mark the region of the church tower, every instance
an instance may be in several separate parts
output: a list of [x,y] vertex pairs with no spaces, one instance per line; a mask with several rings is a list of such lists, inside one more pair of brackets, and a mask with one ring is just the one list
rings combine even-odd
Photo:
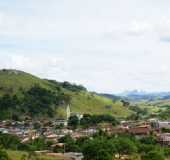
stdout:
[[71,113],[70,106],[68,104],[66,110],[67,118],[67,122],[69,120]]

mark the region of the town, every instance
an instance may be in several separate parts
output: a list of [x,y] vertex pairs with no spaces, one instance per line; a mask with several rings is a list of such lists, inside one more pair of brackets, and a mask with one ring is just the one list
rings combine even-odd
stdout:
[[78,152],[68,152],[65,147],[65,143],[60,143],[60,139],[69,135],[73,139],[77,139],[85,137],[91,137],[95,134],[101,131],[108,135],[130,134],[139,139],[153,134],[156,138],[156,142],[162,146],[170,146],[170,121],[163,121],[156,119],[151,119],[134,121],[130,120],[122,120],[118,123],[113,125],[113,123],[105,122],[98,123],[94,125],[82,126],[75,127],[75,126],[70,124],[70,119],[73,117],[77,117],[77,119],[81,121],[86,115],[81,115],[77,113],[71,113],[69,105],[66,110],[67,115],[66,119],[34,120],[27,118],[26,120],[22,121],[6,120],[0,121],[0,133],[5,134],[14,135],[18,137],[23,144],[28,142],[31,140],[35,140],[41,137],[43,137],[46,141],[50,142],[50,146],[49,146],[48,150],[40,150],[34,151],[38,154],[42,154],[54,156],[58,156],[70,158],[77,160],[83,159],[83,154]]

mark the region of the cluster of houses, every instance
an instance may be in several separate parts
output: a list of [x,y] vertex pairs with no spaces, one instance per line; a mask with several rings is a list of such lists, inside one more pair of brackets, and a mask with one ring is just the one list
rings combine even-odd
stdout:
[[[35,139],[43,135],[47,140],[51,140],[57,144],[59,139],[64,136],[70,134],[74,139],[86,136],[90,136],[101,130],[110,134],[129,133],[133,134],[137,136],[143,136],[148,135],[151,133],[156,135],[159,143],[163,144],[170,145],[170,133],[168,133],[168,130],[170,130],[170,121],[161,121],[154,119],[150,119],[152,120],[144,121],[121,121],[120,125],[116,126],[111,125],[113,124],[107,123],[103,123],[99,124],[96,126],[92,126],[88,128],[79,128],[74,130],[67,127],[67,125],[61,128],[57,128],[56,126],[60,125],[61,120],[58,120],[50,122],[50,123],[38,121],[36,123],[40,124],[41,127],[35,127],[35,122],[30,121],[17,122],[19,121],[0,121],[0,132],[15,135],[19,137],[23,143],[27,142],[31,139]],[[167,129],[167,133],[166,130],[162,133],[162,129]]]
[[[0,132],[15,135],[19,137],[22,143],[25,143],[29,141],[29,140],[33,140],[37,138],[42,136],[47,140],[48,140],[54,143],[51,144],[51,149],[52,149],[57,146],[58,147],[63,147],[64,149],[64,144],[60,143],[59,142],[58,140],[62,137],[69,135],[73,138],[76,139],[82,137],[92,136],[100,130],[104,131],[108,134],[112,134],[129,133],[139,137],[142,136],[146,136],[150,134],[150,133],[154,134],[157,138],[157,142],[161,144],[162,145],[170,145],[170,121],[161,121],[156,119],[152,119],[145,121],[121,121],[120,125],[114,126],[110,123],[101,123],[95,126],[91,126],[87,128],[84,128],[72,129],[68,127],[68,121],[71,114],[69,106],[68,106],[66,110],[67,112],[67,117],[65,120],[61,119],[53,120],[49,121],[43,120],[26,120],[21,122],[17,121],[7,120],[9,121],[0,121]],[[67,154],[73,157],[83,157],[77,153],[75,153],[79,155],[78,156],[73,153],[64,153]],[[81,120],[82,116],[83,115],[78,115],[76,114]],[[79,158],[74,158],[77,159]]]
[[[154,134],[157,138],[157,142],[161,144],[162,145],[170,145],[170,121],[162,121],[154,119],[151,119],[147,121],[121,121],[120,125],[116,126],[111,125],[113,124],[107,123],[102,123],[95,126],[93,126],[86,128],[71,129],[66,125],[61,128],[56,126],[61,125],[62,120],[54,120],[49,122],[39,121],[35,122],[30,120],[21,122],[15,121],[0,121],[0,132],[2,133],[6,133],[18,136],[21,140],[22,143],[25,143],[29,141],[29,140],[33,140],[41,136],[42,136],[47,140],[48,140],[54,143],[51,144],[51,150],[56,147],[60,147],[64,149],[65,144],[59,142],[58,140],[62,137],[69,135],[73,138],[76,139],[82,137],[92,136],[94,134],[101,130],[109,134],[131,133],[132,134],[139,137],[142,136],[146,136],[150,134],[150,133]],[[83,156],[81,153],[64,153],[63,155],[67,157],[71,157],[76,160],[81,160]],[[53,154],[51,155],[57,154],[57,155],[61,153],[55,153],[47,151],[46,155],[47,154]],[[39,128],[36,124],[34,123],[39,124]],[[63,124],[65,123],[63,119]],[[41,151],[39,152],[43,152],[45,151]]]

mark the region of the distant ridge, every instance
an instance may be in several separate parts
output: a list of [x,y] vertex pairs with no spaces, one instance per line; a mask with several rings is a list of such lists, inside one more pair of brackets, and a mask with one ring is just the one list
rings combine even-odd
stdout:
[[126,91],[118,95],[125,98],[126,98],[130,100],[157,100],[170,99],[170,92],[150,92],[135,90],[131,91]]

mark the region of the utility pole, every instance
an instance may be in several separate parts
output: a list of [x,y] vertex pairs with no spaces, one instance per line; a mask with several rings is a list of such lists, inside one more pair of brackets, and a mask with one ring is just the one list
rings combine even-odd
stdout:
[[63,146],[64,148],[64,155],[65,153],[65,142]]

